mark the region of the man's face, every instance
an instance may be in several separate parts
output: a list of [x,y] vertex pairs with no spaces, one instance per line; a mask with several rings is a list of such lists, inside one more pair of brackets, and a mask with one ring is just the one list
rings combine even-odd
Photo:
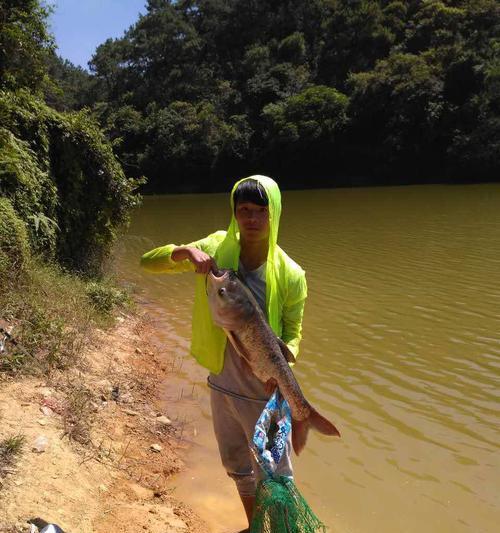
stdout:
[[236,205],[235,216],[239,226],[241,236],[247,241],[254,241],[267,240],[269,236],[269,210],[267,206],[262,206],[249,202],[241,202]]

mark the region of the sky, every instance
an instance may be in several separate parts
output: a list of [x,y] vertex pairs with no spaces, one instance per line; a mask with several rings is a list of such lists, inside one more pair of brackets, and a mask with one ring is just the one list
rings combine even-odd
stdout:
[[55,37],[58,48],[58,55],[69,60],[74,64],[88,69],[88,63],[98,45],[103,43],[106,39],[119,37],[137,20],[139,13],[145,13],[144,6],[147,0],[49,0],[45,3],[53,6],[53,13],[49,19],[50,29]]

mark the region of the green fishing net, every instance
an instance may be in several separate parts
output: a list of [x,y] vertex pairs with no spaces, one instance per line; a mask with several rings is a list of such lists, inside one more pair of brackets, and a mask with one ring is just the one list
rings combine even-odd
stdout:
[[298,490],[294,482],[289,478],[281,476],[274,479],[270,478],[260,482],[257,490],[255,508],[250,533],[307,533],[326,532],[326,528],[314,513]]
[[313,512],[299,491],[291,478],[277,475],[277,466],[285,452],[287,439],[291,429],[291,415],[289,405],[276,389],[266,405],[256,424],[251,449],[257,462],[266,475],[266,479],[260,481],[257,490],[253,519],[249,533],[310,533],[325,532],[326,528]]

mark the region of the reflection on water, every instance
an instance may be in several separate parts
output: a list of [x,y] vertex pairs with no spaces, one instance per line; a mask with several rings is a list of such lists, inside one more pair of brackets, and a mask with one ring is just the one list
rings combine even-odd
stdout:
[[[441,186],[285,192],[279,244],[306,269],[309,289],[304,325],[304,338],[296,374],[307,398],[339,426],[343,437],[339,442],[314,434],[302,456],[295,461],[297,482],[312,507],[334,532],[497,532],[500,514],[500,188],[497,184],[459,187]],[[186,243],[227,225],[229,214],[226,195],[147,197],[142,208],[136,212],[128,235],[121,241],[116,257],[120,275],[138,285],[170,315],[169,334],[176,337],[180,357],[187,355],[194,275],[154,276],[138,272],[137,261],[143,251],[167,242]],[[201,401],[195,411],[201,422],[191,457],[195,473],[201,460],[208,477],[200,484],[183,478],[178,490],[214,500],[210,507],[222,511],[213,524],[240,512],[231,487],[221,470],[210,432],[209,415],[204,400],[204,371],[192,365],[184,378],[197,383]]]

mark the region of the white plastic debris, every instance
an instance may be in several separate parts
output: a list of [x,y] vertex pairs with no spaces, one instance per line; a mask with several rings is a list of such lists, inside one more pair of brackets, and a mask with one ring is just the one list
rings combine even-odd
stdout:
[[64,533],[64,531],[58,526],[54,524],[49,524],[40,531],[40,533]]
[[42,453],[46,451],[48,447],[49,442],[47,437],[46,437],[42,435],[38,437],[37,438],[34,443],[32,449],[32,451],[38,453]]
[[167,426],[172,424],[171,420],[168,417],[164,416],[159,416],[156,418],[156,422],[159,424],[163,425],[167,425]]

